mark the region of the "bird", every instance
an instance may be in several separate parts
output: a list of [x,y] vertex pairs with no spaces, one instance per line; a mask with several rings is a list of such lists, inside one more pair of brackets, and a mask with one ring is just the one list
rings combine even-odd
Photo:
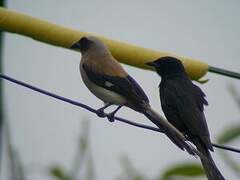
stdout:
[[204,106],[208,105],[205,94],[198,86],[193,83],[187,74],[183,65],[180,60],[174,57],[169,56],[165,56],[145,64],[153,67],[161,78],[161,81],[159,85],[159,89],[161,105],[163,111],[168,121],[184,134],[186,138],[192,142],[197,148],[206,158],[200,158],[205,172],[209,180],[223,180],[224,178],[220,171],[218,169],[211,156],[210,151],[213,151],[213,147],[211,143],[209,131],[204,113]]
[[79,67],[81,76],[84,83],[89,90],[98,98],[103,101],[105,105],[98,109],[97,113],[100,117],[104,117],[104,110],[108,107],[112,105],[118,105],[117,109],[115,110],[107,116],[110,121],[114,121],[114,116],[119,109],[123,106],[128,107],[138,112],[143,114],[167,135],[171,141],[177,145],[180,149],[185,150],[190,154],[195,156],[199,154],[194,147],[189,144],[184,136],[172,125],[160,115],[155,111],[150,106],[148,97],[140,86],[133,77],[129,75],[112,55],[110,51],[106,45],[98,38],[94,36],[84,36],[70,47],[81,52],[81,58]]

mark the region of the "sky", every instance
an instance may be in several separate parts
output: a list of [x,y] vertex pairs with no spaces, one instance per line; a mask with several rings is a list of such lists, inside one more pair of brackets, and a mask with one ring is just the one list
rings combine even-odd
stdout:
[[[227,1],[220,0],[184,1],[174,0],[142,1],[144,0],[120,1],[106,0],[102,1],[92,0],[87,1],[81,0],[76,1],[48,0],[37,1],[27,0],[8,0],[7,5],[10,9],[72,28],[88,32],[93,32],[114,39],[156,50],[164,51],[201,60],[212,66],[240,72],[240,40],[239,1],[235,0]],[[168,166],[177,162],[189,161],[194,162],[199,162],[176,147],[163,135],[119,123],[110,123],[84,110],[56,100],[8,82],[4,82],[4,107],[6,111],[6,118],[10,125],[11,130],[12,142],[17,150],[27,170],[33,166],[48,167],[55,164],[60,164],[69,170],[74,157],[74,153],[78,145],[77,141],[83,119],[91,120],[90,135],[91,149],[95,165],[97,179],[113,180],[117,178],[122,172],[121,158],[126,155],[140,172],[144,172],[148,177],[153,177],[161,173]],[[101,107],[103,103],[90,93],[84,85],[80,77],[79,70],[80,54],[75,52],[45,44],[20,35],[6,33],[5,36],[3,57],[4,73],[18,79],[58,94],[87,104],[95,108]],[[211,80],[204,85],[198,84],[206,94],[209,104],[205,112],[213,143],[216,138],[225,128],[239,124],[239,110],[228,89],[230,84],[240,90],[240,86],[237,80],[210,73],[203,77]],[[148,96],[153,107],[161,113],[158,89],[160,79],[156,73],[124,65],[124,69],[139,82]],[[238,179],[224,163],[219,154],[219,149],[212,154],[218,166],[227,179]],[[127,108],[123,108],[117,115],[140,122],[150,124],[143,116]],[[46,173],[28,171],[28,178],[36,180],[49,179]],[[2,178],[6,179],[6,168],[5,163],[2,172]],[[240,162],[240,158],[233,154],[236,161]],[[230,144],[239,147],[239,142]]]

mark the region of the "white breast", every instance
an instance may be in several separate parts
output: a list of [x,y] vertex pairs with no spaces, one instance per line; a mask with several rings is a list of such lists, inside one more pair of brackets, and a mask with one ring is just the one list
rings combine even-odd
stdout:
[[[114,92],[101,87],[97,85],[91,81],[90,81],[85,72],[80,62],[80,73],[83,80],[83,81],[89,90],[97,97],[106,103],[111,103],[117,105],[124,105],[126,103],[126,99],[122,96]],[[107,82],[109,86],[111,86],[110,82]]]

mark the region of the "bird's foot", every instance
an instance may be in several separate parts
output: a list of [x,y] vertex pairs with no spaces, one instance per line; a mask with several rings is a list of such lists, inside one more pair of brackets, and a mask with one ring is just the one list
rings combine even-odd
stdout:
[[115,121],[115,117],[114,117],[117,112],[122,106],[121,104],[120,106],[119,106],[111,113],[107,114],[107,117],[110,122],[114,122]]
[[107,115],[106,117],[108,118],[109,122],[114,122],[115,121],[114,117],[115,113],[113,112],[108,114]]
[[97,116],[98,116],[102,118],[106,117],[106,114],[105,114],[103,109],[101,108],[96,111]]
[[98,116],[103,118],[107,116],[104,112],[104,110],[108,107],[112,105],[111,103],[106,103],[103,107],[98,109],[96,112],[96,113]]

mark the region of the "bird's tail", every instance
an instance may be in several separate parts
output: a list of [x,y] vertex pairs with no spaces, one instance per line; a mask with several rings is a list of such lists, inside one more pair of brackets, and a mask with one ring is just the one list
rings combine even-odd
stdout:
[[209,180],[225,180],[225,179],[217,167],[211,156],[210,152],[209,151],[201,141],[197,140],[195,140],[194,143],[199,151],[207,158],[201,158],[200,156],[201,162],[202,164],[205,172],[208,179]]
[[186,139],[179,130],[178,130],[172,125],[167,121],[160,115],[152,109],[151,108],[149,105],[147,108],[145,108],[144,112],[142,112],[146,117],[163,131],[170,139],[173,143],[177,145],[180,149],[184,150],[185,149],[189,154],[194,155],[199,155],[197,150],[192,146],[189,143],[188,144]]

